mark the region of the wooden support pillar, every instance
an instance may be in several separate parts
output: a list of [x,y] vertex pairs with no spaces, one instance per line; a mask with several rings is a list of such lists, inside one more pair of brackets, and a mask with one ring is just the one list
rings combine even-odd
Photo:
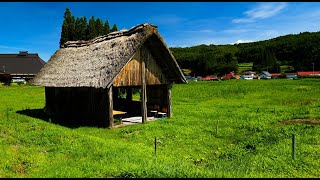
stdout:
[[145,62],[146,56],[145,47],[143,47],[141,48],[140,57],[140,65],[141,75],[141,95],[140,93],[141,104],[142,122],[142,123],[146,123],[147,117],[147,111],[146,100],[147,102],[146,95],[146,83]]
[[108,99],[107,104],[108,102],[107,106],[108,110],[108,121],[109,119],[108,127],[111,128],[112,128],[114,123],[113,112],[113,98],[112,91],[112,87],[111,85],[108,89],[107,87],[107,93]]
[[168,84],[167,87],[167,116],[168,118],[172,117],[173,113],[172,112],[172,103],[171,92],[172,84]]

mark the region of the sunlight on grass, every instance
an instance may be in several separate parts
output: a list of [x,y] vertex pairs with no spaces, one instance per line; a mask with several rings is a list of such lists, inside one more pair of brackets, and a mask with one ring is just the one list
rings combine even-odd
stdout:
[[[40,87],[24,85],[16,86],[0,86],[0,177],[150,177],[217,177],[221,178],[228,177],[319,177],[320,139],[320,126],[307,124],[285,124],[281,122],[293,119],[320,119],[320,81],[316,79],[310,79],[292,80],[281,79],[268,81],[256,80],[251,81],[237,80],[206,82],[196,82],[185,84],[175,84],[172,91],[173,107],[173,117],[169,119],[163,119],[151,122],[114,129],[88,127],[70,128],[51,123],[44,120],[17,113],[17,111],[28,109],[42,109],[45,103],[44,87]],[[291,137],[293,133],[297,136],[296,160],[292,160],[291,153]],[[155,155],[154,148],[154,140],[157,136],[157,150]],[[140,95],[135,95],[138,100]]]

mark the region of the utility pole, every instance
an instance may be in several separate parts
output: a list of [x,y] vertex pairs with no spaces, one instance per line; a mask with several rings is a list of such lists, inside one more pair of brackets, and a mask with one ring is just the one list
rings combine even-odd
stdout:
[[312,63],[313,65],[313,76],[314,74],[314,62]]

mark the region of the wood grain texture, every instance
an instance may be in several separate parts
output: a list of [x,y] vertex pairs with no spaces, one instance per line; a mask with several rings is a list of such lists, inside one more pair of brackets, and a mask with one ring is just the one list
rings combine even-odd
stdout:
[[[141,86],[141,76],[140,78],[141,72],[140,59],[141,50],[137,51],[135,55],[120,72],[113,82],[113,86],[119,87],[122,86]],[[168,82],[166,76],[161,69],[161,68],[158,64],[154,59],[150,52],[150,51],[145,45],[141,48],[144,49],[144,56],[142,56],[145,64],[146,70],[146,84],[148,85],[152,85],[167,84]]]

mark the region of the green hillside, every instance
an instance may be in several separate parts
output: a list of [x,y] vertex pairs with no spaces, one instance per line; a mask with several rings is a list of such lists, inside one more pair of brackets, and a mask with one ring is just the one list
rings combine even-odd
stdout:
[[237,72],[239,68],[240,68],[239,72],[242,71],[241,67],[236,66],[239,63],[248,63],[252,62],[252,70],[259,72],[265,70],[276,73],[285,72],[308,71],[313,70],[313,62],[315,70],[320,70],[320,32],[305,32],[295,35],[291,34],[267,40],[248,43],[243,43],[232,45],[202,45],[182,48],[180,47],[170,48],[177,60],[181,68],[190,69],[197,75],[204,75],[213,74],[222,75],[233,71]]

